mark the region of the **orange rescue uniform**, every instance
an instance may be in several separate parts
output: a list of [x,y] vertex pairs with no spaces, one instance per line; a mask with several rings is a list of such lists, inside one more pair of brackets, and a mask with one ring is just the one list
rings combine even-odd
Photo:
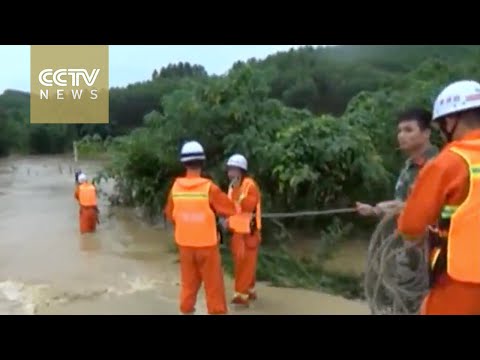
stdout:
[[88,233],[95,232],[98,218],[97,198],[96,194],[96,190],[94,185],[86,182],[76,186],[74,196],[78,201],[80,206],[79,213],[79,219],[80,233]]
[[440,244],[436,248],[432,258],[431,268],[437,268],[439,263],[443,263],[441,271],[433,280],[432,286],[422,305],[421,314],[427,315],[456,314],[480,314],[480,146],[480,130],[473,130],[461,139],[448,144],[437,157],[429,162],[420,172],[412,191],[398,220],[398,230],[406,239],[422,237],[427,226],[438,222],[439,226]]
[[233,232],[231,246],[234,263],[235,291],[233,302],[247,305],[249,300],[256,299],[255,287],[258,252],[261,239],[260,231],[261,229],[261,197],[259,187],[251,177],[245,177],[240,184],[240,185],[229,189],[228,197],[234,201],[238,215],[229,219],[228,222],[230,228]]
[[184,314],[190,314],[195,312],[195,306],[198,292],[203,281],[205,289],[207,308],[209,314],[223,314],[227,313],[224,282],[219,245],[215,213],[227,217],[235,214],[235,206],[225,193],[209,179],[201,177],[199,172],[188,171],[185,177],[177,178],[174,183],[168,198],[165,213],[166,218],[174,224],[175,241],[179,249],[180,257],[181,288],[180,297],[180,311]]

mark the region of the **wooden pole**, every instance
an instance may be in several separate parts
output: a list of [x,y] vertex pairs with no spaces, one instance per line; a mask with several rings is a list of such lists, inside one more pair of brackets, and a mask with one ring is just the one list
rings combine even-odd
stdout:
[[78,161],[78,157],[77,144],[75,140],[73,143],[74,162],[77,163]]

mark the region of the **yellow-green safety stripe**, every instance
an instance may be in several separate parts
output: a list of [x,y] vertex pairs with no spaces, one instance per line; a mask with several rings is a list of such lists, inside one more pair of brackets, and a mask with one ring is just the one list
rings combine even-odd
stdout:
[[206,199],[208,198],[208,194],[206,193],[173,193],[172,196],[174,198],[194,199]]
[[473,178],[480,178],[480,165],[472,165],[470,168],[470,176]]
[[[441,219],[449,219],[452,217],[459,207],[460,206],[452,206],[448,205],[443,207],[441,214]],[[470,177],[473,178],[480,179],[480,165],[473,165],[469,167],[470,173]]]
[[446,205],[448,206],[444,206],[441,213],[441,218],[444,219],[450,219],[454,214],[458,208],[460,206],[452,206]]

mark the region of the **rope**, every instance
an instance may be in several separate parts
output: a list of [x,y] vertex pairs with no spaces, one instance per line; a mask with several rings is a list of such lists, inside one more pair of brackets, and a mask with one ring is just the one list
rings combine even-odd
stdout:
[[341,209],[326,210],[318,211],[304,211],[300,212],[282,213],[266,213],[262,214],[262,218],[274,219],[285,218],[303,217],[312,216],[329,215],[345,213],[353,213],[357,211],[356,208],[345,208]]
[[396,221],[399,211],[387,214],[378,225],[371,238],[368,251],[364,287],[366,297],[371,311],[373,315],[409,315],[418,314],[423,299],[429,289],[429,277],[427,240],[422,247],[412,243],[405,243],[396,233]]

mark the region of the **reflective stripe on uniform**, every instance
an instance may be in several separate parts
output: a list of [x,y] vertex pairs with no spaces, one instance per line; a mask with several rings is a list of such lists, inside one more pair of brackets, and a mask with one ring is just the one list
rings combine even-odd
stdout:
[[181,246],[192,247],[204,247],[213,246],[218,244],[218,236],[215,215],[211,209],[209,201],[210,181],[202,178],[178,178],[172,187],[171,194],[173,205],[172,217],[175,222],[175,239],[177,244]]
[[480,165],[478,164],[474,165],[473,164],[470,168],[470,174],[471,178],[478,179],[480,178]]
[[468,194],[465,200],[456,209],[450,206],[445,208],[446,212],[445,215],[450,215],[448,230],[447,250],[446,254],[447,270],[448,275],[455,280],[468,283],[480,284],[480,263],[478,255],[480,252],[480,243],[478,239],[480,235],[480,217],[479,213],[480,207],[480,140],[475,138],[475,141],[458,141],[450,150],[463,158],[469,168],[469,185]]
[[[234,199],[234,189],[232,188],[229,189],[228,194],[229,198],[234,201],[237,211],[237,215],[242,212],[241,203],[248,195],[249,190],[252,186],[256,186],[256,184],[251,178],[247,177],[242,182],[240,185],[238,197],[237,199]],[[260,231],[262,223],[261,222],[261,200],[259,199],[254,211],[249,215],[255,220],[256,226],[256,230]],[[250,226],[251,225],[247,225],[249,230],[243,229],[242,232],[247,233],[251,233]],[[251,219],[247,220],[251,222]],[[240,226],[243,228],[245,226]],[[243,219],[244,222],[246,219]]]
[[[441,219],[450,219],[455,213],[458,210],[459,206],[455,206],[447,205],[443,207],[441,214]],[[470,177],[472,179],[480,179],[480,165],[473,165],[469,167]]]
[[452,217],[459,207],[460,206],[453,206],[447,205],[443,207],[441,214],[441,219],[449,219]]
[[180,192],[178,193],[172,193],[172,198],[179,199],[177,198],[186,199],[208,199],[208,193],[186,193]]

